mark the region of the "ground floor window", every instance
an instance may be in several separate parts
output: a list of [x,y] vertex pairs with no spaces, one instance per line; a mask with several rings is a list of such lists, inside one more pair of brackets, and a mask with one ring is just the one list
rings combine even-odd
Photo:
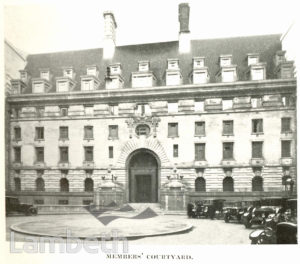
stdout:
[[85,192],[93,192],[94,187],[94,183],[92,179],[90,178],[86,178],[84,184],[85,188]]
[[60,181],[60,191],[63,192],[69,192],[69,182],[66,178],[62,178]]
[[21,179],[19,177],[15,177],[17,178],[14,178],[15,191],[21,191]]
[[36,191],[45,191],[45,186],[44,179],[42,178],[37,178],[36,181]]
[[202,177],[197,177],[195,181],[195,191],[198,192],[205,192],[206,190],[206,182],[204,178]]
[[253,176],[252,183],[252,191],[263,191],[263,178],[260,176],[255,176],[254,178]]
[[225,177],[223,181],[223,191],[226,192],[233,192],[234,190],[234,182],[232,177]]

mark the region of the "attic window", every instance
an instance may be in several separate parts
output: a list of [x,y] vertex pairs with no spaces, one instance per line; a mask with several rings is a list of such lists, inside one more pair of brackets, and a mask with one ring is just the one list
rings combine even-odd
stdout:
[[221,57],[220,60],[220,67],[229,66],[231,65],[231,57]]
[[115,63],[117,64],[110,65],[111,74],[117,74],[121,75],[121,70],[122,72],[121,65],[120,63]]
[[168,69],[172,69],[171,70],[175,69],[179,69],[179,61],[176,59],[171,60],[173,59],[169,59],[168,62]]
[[67,92],[68,90],[68,85],[67,81],[58,81],[57,84],[57,91],[60,92]]
[[257,69],[252,69],[251,73],[252,79],[253,80],[263,80],[264,78],[264,69],[262,68],[255,68]]
[[139,65],[138,70],[141,72],[145,72],[149,71],[149,62],[147,61],[143,61],[145,62],[139,62]]
[[87,75],[92,76],[97,76],[97,68],[94,66],[90,66],[92,67],[88,67],[87,70]]
[[22,70],[20,72],[20,79],[24,82],[26,82],[28,78],[28,73],[26,71]]
[[72,80],[73,76],[73,69],[64,69],[63,72],[63,76],[66,77],[71,78]]
[[91,90],[95,89],[94,88],[93,81],[91,80],[83,80],[82,83],[82,90],[86,91]]
[[44,83],[42,82],[36,82],[34,83],[33,84],[33,93],[43,93],[44,91]]
[[43,79],[48,80],[48,82],[50,78],[50,74],[49,70],[43,70],[41,71],[40,72],[40,78]]
[[258,64],[259,62],[259,56],[257,55],[248,55],[248,66]]
[[193,58],[193,67],[194,69],[199,68],[203,68],[205,64],[204,62],[204,58]]
[[224,70],[222,73],[222,81],[225,82],[233,82],[234,80],[234,74],[235,76],[234,71],[235,70]]

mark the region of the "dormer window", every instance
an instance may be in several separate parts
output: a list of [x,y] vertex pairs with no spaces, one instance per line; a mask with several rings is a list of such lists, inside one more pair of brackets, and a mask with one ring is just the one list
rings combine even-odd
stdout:
[[50,80],[50,71],[47,69],[41,69],[40,72],[40,78],[48,81]]
[[203,68],[205,65],[205,58],[203,57],[196,57],[194,58],[193,59],[193,69]]
[[226,69],[228,70],[223,70],[222,73],[222,82],[231,82],[235,81],[235,76],[236,74],[234,69]]
[[20,72],[20,76],[21,82],[22,80],[25,84],[28,80],[28,75],[27,71],[23,70],[18,71]]
[[64,80],[60,80],[58,81],[57,82],[57,91],[60,92],[67,92],[69,90],[68,83],[68,82]]
[[275,65],[277,66],[281,64],[281,63],[286,61],[285,54],[287,52],[283,51],[277,51],[275,57]]
[[42,82],[35,82],[33,85],[33,93],[43,93],[44,91],[44,83]]
[[110,67],[110,71],[111,75],[121,75],[122,73],[122,67],[120,63],[114,63],[116,64],[111,64]]
[[81,83],[82,87],[81,85],[83,91],[95,90],[94,89],[94,85],[93,80],[91,80],[85,79],[87,80],[82,80],[82,85]]
[[139,61],[138,64],[138,71],[141,72],[145,72],[149,71],[150,67],[150,62],[148,61]]
[[250,80],[264,80],[265,78],[266,64],[264,63],[258,63],[260,64],[250,65]]
[[228,66],[232,65],[232,55],[221,55],[220,58],[220,67]]
[[178,70],[179,68],[179,60],[177,59],[168,59],[167,62],[167,66],[168,64],[167,68],[170,70]]
[[98,77],[98,72],[99,74],[97,67],[98,66],[88,66],[87,69],[87,75],[90,76],[94,76]]
[[259,54],[247,54],[247,56],[248,66],[258,64],[259,62]]
[[65,67],[67,68],[63,68],[63,77],[67,77],[71,79],[75,78],[74,77],[74,71],[72,67]]

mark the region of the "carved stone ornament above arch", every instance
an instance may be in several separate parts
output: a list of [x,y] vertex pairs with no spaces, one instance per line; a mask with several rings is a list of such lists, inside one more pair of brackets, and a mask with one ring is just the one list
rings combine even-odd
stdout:
[[125,121],[127,123],[129,130],[129,137],[132,138],[138,138],[141,136],[138,132],[137,134],[137,128],[142,126],[143,124],[145,127],[149,127],[149,132],[144,134],[144,136],[148,138],[149,137],[154,136],[152,137],[156,138],[157,132],[157,128],[160,121],[160,119],[159,117],[147,116],[135,116],[130,118]]

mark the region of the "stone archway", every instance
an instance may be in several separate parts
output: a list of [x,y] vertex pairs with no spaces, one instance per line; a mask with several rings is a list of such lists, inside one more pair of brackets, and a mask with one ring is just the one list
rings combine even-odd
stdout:
[[154,203],[158,202],[159,188],[160,162],[158,158],[155,153],[148,149],[138,149],[130,154],[128,158],[126,163],[126,167],[128,178],[128,198],[129,202],[136,203]]

